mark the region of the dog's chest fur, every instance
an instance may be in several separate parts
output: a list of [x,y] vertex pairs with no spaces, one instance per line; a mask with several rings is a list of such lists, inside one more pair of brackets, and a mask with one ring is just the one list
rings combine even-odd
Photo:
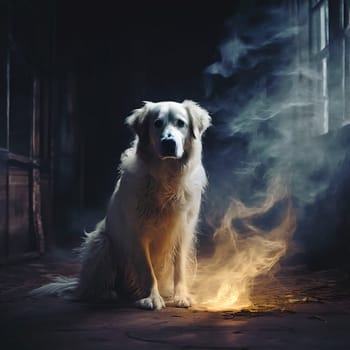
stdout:
[[189,189],[183,183],[185,179],[180,177],[172,176],[165,177],[158,179],[156,179],[150,176],[146,176],[144,180],[144,185],[137,202],[137,212],[142,219],[147,222],[152,221],[156,223],[160,221],[164,221],[165,216],[169,218],[176,214],[181,213],[182,209],[186,207],[192,196]]

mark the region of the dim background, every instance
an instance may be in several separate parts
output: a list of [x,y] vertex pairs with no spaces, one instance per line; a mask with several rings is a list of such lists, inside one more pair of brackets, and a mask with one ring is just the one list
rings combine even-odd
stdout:
[[[41,1],[9,0],[0,2],[0,260],[5,263],[25,258],[56,247],[74,246],[80,241],[84,230],[90,230],[103,217],[117,178],[120,155],[133,138],[124,124],[125,117],[145,100],[152,101],[193,99],[206,107],[212,115],[214,125],[204,138],[204,161],[209,177],[208,193],[205,199],[203,216],[220,201],[225,203],[236,194],[249,203],[249,194],[260,192],[264,186],[258,180],[268,173],[267,164],[277,164],[275,159],[266,158],[267,144],[275,142],[276,131],[291,130],[295,124],[306,133],[301,139],[310,142],[305,150],[295,146],[296,152],[310,155],[305,161],[307,172],[295,177],[303,180],[303,186],[292,181],[294,198],[298,212],[298,229],[294,238],[299,248],[297,258],[315,267],[342,266],[348,267],[350,215],[349,205],[350,189],[349,145],[350,141],[349,120],[350,65],[349,60],[348,4],[346,0],[318,1],[222,1],[218,2],[132,1],[120,3],[116,1]],[[268,118],[252,131],[242,119],[252,99],[263,91],[267,101],[272,96],[276,96],[271,105],[281,98],[280,91],[295,91],[274,84],[275,68],[295,64],[295,54],[303,64],[307,60],[310,75],[301,70],[297,78],[314,94],[309,106],[296,110],[300,103],[293,105],[293,113],[288,109],[288,123],[271,124]],[[308,35],[277,36],[278,40],[267,44],[269,34],[275,39],[282,24],[291,21]],[[245,177],[232,175],[247,160],[254,161],[260,157],[261,165]],[[285,17],[269,13],[277,6],[283,9]],[[224,132],[235,120],[242,128]],[[203,218],[203,234],[210,231]],[[312,200],[304,198],[311,190],[314,194]],[[256,57],[257,63],[251,64],[251,57]],[[329,154],[326,162],[320,154]],[[256,147],[256,140],[266,140]]]

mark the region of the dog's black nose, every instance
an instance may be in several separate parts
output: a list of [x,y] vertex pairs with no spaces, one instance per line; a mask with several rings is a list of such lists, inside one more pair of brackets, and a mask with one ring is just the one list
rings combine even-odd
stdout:
[[162,156],[165,157],[176,157],[176,141],[172,138],[165,138],[161,140]]

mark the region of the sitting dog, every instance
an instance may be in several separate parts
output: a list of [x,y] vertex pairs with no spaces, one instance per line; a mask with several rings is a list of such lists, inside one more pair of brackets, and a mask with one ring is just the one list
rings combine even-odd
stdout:
[[207,183],[206,175],[202,163],[202,145],[201,138],[204,132],[210,125],[211,119],[208,112],[192,101],[186,100],[182,103],[172,102],[145,102],[142,108],[134,110],[125,122],[135,131],[135,138],[130,148],[121,155],[120,176],[110,201],[106,217],[98,224],[93,232],[87,234],[81,248],[81,269],[79,277],[74,280],[62,279],[35,290],[34,294],[58,294],[73,289],[79,299],[90,300],[117,298],[126,298],[135,302],[138,307],[146,309],[160,309],[165,307],[164,296],[171,297],[177,307],[189,307],[191,303],[189,291],[190,276],[193,271],[196,259],[195,245],[196,239],[196,228],[200,209],[201,197]]

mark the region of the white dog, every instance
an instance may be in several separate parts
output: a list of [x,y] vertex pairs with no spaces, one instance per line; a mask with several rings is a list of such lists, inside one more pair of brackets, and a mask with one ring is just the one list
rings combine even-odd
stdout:
[[166,306],[163,297],[171,296],[177,307],[189,307],[191,303],[189,292],[189,274],[195,258],[196,227],[198,219],[202,194],[207,182],[201,159],[202,153],[201,135],[210,125],[211,118],[206,111],[194,102],[186,100],[182,103],[172,102],[146,102],[142,108],[136,110],[126,119],[126,123],[134,130],[136,137],[131,147],[124,152],[121,158],[120,177],[111,198],[106,218],[96,226],[95,231],[88,233],[81,249],[82,264],[79,278],[75,280],[60,280],[35,290],[35,294],[51,294],[74,290],[79,298],[93,300],[115,298],[127,298],[135,301],[137,306],[147,309],[160,309]]

